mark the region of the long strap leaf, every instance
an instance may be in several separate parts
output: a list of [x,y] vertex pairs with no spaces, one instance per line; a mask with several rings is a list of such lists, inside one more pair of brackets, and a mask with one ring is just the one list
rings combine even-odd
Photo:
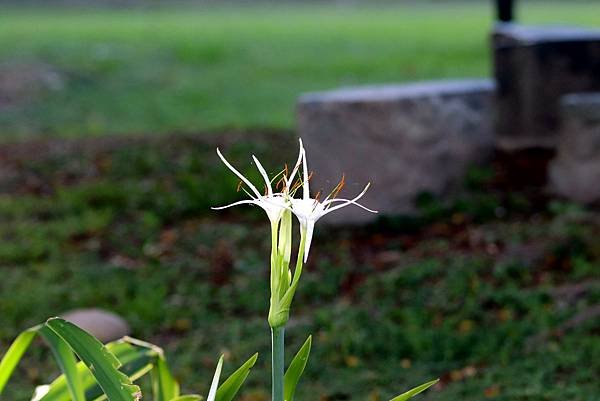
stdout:
[[209,392],[207,397],[207,401],[215,401],[216,394],[221,373],[224,358],[222,355],[219,359],[213,378]]
[[5,386],[23,355],[31,343],[34,337],[36,336],[38,327],[34,327],[21,333],[11,345],[0,362],[0,394],[1,394]]
[[424,391],[435,384],[440,380],[436,379],[423,384],[412,389],[396,397],[389,401],[405,401],[420,393]]
[[258,354],[255,354],[247,360],[244,364],[228,377],[228,379],[217,389],[215,401],[232,401],[246,379],[250,371],[257,361]]
[[296,388],[300,378],[306,366],[310,353],[312,341],[312,336],[309,336],[291,362],[284,376],[284,401],[293,401]]
[[106,347],[95,338],[83,330],[71,323],[59,318],[54,318],[47,321],[46,325],[62,338],[84,363],[91,372],[110,401],[136,401],[140,399],[141,395],[139,387],[132,384],[130,378],[118,370],[120,363],[118,359],[106,349]]
[[169,401],[179,396],[180,392],[179,385],[172,375],[168,366],[165,360],[161,355],[156,359],[156,364],[152,372],[152,377],[154,397],[154,401]]
[[69,392],[73,401],[85,401],[84,391],[81,379],[77,367],[77,361],[73,352],[66,342],[46,326],[42,326],[39,330],[39,332],[49,345],[58,364],[65,377],[69,390]]
[[[107,349],[116,356],[118,360],[122,363],[122,369],[129,377],[137,376],[146,369],[147,366],[153,362],[158,352],[149,348],[131,344],[128,340],[119,340],[106,345]],[[94,377],[82,361],[77,364],[77,371],[88,400],[93,400],[102,395],[102,390],[97,383]],[[70,396],[65,376],[61,375],[50,384],[44,396],[38,401],[70,401]]]
[[[121,362],[122,366],[120,370],[126,374],[134,381],[148,372],[148,370],[153,368],[158,357],[163,354],[163,350],[152,344],[128,337],[106,344],[106,348]],[[43,397],[35,399],[35,401],[71,401],[64,374],[61,375],[50,384]],[[95,400],[104,393],[89,370],[82,361],[77,364],[77,369],[82,381],[87,400]]]

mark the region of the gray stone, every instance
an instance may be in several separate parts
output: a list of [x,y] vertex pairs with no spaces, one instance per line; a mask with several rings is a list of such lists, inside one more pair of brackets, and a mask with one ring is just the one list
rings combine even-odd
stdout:
[[0,110],[11,107],[20,105],[34,100],[47,91],[57,91],[62,89],[65,84],[65,77],[58,70],[51,66],[43,63],[29,62],[31,63],[7,62],[0,62]]
[[600,113],[598,112],[600,108],[600,92],[589,92],[587,93],[578,93],[565,95],[561,99],[562,118],[568,121],[578,123],[596,123],[600,121]]
[[130,328],[127,322],[119,316],[111,312],[100,309],[92,308],[94,309],[78,309],[67,312],[62,315],[64,319],[73,323],[93,335],[104,343],[116,340],[130,334]]
[[510,41],[516,44],[523,45],[535,45],[540,44],[566,42],[582,40],[590,40],[595,41],[600,40],[600,30],[582,27],[572,26],[548,25],[522,25],[510,23],[500,23],[495,28],[496,34],[501,35],[504,41]]
[[568,93],[592,91],[600,91],[600,30],[570,27],[552,26],[525,26],[509,23],[497,25],[493,33],[494,57],[494,67],[498,88],[497,99],[498,109],[496,127],[499,147],[510,150],[531,147],[547,147],[552,148],[556,146],[560,129],[560,97]]
[[551,163],[549,169],[549,180],[553,191],[572,200],[585,203],[600,202],[600,148],[600,93],[586,93],[564,96],[561,102],[561,111],[563,123],[557,149],[557,156]]
[[[422,191],[438,195],[446,194],[460,186],[466,169],[471,165],[486,161],[493,151],[494,139],[491,124],[492,119],[494,84],[488,80],[458,80],[429,82],[401,85],[360,87],[303,95],[299,100],[297,110],[298,130],[307,150],[309,169],[315,172],[311,180],[313,190],[327,195],[344,174],[347,186],[339,196],[350,197],[358,193],[367,182],[372,182],[372,187],[363,199],[364,204],[386,214],[399,214],[414,213],[414,200]],[[325,217],[332,223],[361,223],[373,220],[376,216],[355,207],[348,207]]]

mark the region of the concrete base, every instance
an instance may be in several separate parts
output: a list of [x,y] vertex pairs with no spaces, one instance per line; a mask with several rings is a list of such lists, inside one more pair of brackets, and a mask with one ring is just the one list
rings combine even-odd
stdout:
[[545,147],[554,148],[557,144],[560,128],[560,97],[568,93],[590,91],[600,91],[600,30],[571,27],[551,26],[526,26],[509,23],[497,25],[492,36],[494,52],[494,69],[498,87],[497,100],[498,110],[496,124],[499,148],[510,150],[531,147]]
[[[297,109],[298,130],[307,150],[309,169],[315,172],[312,179],[312,188],[327,195],[344,174],[346,178],[346,188],[339,196],[351,197],[359,192],[367,182],[372,182],[372,187],[364,198],[364,204],[385,214],[404,214],[415,212],[414,200],[422,192],[441,195],[461,187],[464,175],[469,166],[486,161],[493,151],[494,137],[492,129],[494,84],[488,80],[456,80],[415,83],[404,85],[376,86],[343,89],[303,95],[299,101]],[[377,216],[356,208],[348,207],[327,217],[330,223],[362,223],[374,220]]]
[[553,191],[571,200],[586,203],[600,202],[600,93],[588,93],[586,94],[576,94],[565,96],[562,101],[561,114],[563,118],[563,125],[557,149],[557,157],[552,162],[549,169],[549,180]]

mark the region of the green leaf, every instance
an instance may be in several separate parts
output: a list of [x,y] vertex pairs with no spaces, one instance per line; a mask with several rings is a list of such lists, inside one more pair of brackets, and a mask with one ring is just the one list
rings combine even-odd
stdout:
[[54,318],[47,321],[46,325],[68,344],[69,346],[85,364],[94,376],[96,380],[110,401],[136,401],[140,399],[141,395],[139,387],[133,384],[128,376],[118,370],[121,364],[117,358],[101,343],[93,336],[71,323],[59,318]]
[[259,355],[256,353],[234,372],[228,378],[218,389],[216,395],[216,401],[231,401],[235,396],[246,379],[250,371],[256,362]]
[[46,340],[66,380],[71,398],[74,401],[85,401],[84,391],[81,379],[77,367],[77,361],[73,352],[66,342],[46,326],[42,326],[39,330],[40,335]]
[[36,335],[39,326],[27,330],[21,333],[15,340],[9,348],[0,362],[0,394],[1,394],[6,384],[23,355]]
[[[163,350],[152,344],[128,337],[125,337],[117,341],[106,345],[107,349],[117,357],[121,363],[120,371],[124,373],[134,382],[152,370],[159,355],[163,354]],[[92,382],[91,386],[86,392],[86,398],[96,401],[101,401],[107,398],[94,377],[90,375]],[[84,369],[89,373],[89,371],[84,365]]]
[[284,401],[293,401],[296,388],[300,378],[306,366],[311,348],[312,340],[312,336],[309,336],[291,362],[284,376]]
[[154,400],[159,401],[169,401],[179,396],[180,392],[179,385],[172,375],[168,366],[163,356],[161,354],[157,359],[156,364],[152,372],[152,381],[154,397]]
[[207,399],[207,401],[215,401],[216,394],[219,380],[222,368],[224,358],[223,354],[219,359],[213,378]]
[[184,396],[179,396],[168,401],[199,401],[203,399],[203,397],[199,395],[182,395]]
[[[141,341],[129,338],[125,338],[105,345],[109,351],[115,355],[122,364],[121,370],[131,378],[136,378],[146,373],[149,366],[151,367],[157,357],[163,351],[157,347]],[[81,380],[86,395],[86,399],[90,399],[94,400],[104,393],[89,370],[82,361],[77,364],[77,371]],[[44,396],[38,401],[69,401],[71,400],[64,375],[61,375],[51,383]]]
[[435,384],[440,380],[438,379],[431,381],[423,384],[412,389],[396,397],[389,401],[405,401],[420,393],[424,391]]

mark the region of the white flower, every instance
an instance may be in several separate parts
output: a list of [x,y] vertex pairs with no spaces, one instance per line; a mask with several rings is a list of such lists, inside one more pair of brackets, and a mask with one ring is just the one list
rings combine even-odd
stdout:
[[[253,204],[262,208],[267,214],[272,225],[276,226],[279,222],[282,216],[284,209],[289,208],[288,203],[287,195],[283,193],[274,193],[272,187],[271,182],[264,168],[257,158],[253,155],[252,157],[260,173],[265,181],[267,191],[267,195],[261,195],[255,186],[245,177],[226,160],[217,147],[217,153],[225,165],[249,187],[252,193],[249,193],[252,199],[239,201],[225,206],[217,207],[213,207],[214,210],[219,210],[242,204]],[[287,184],[287,176],[285,179]]]
[[[306,236],[306,240],[304,252],[304,263],[307,260],[312,239],[315,224],[319,219],[327,214],[352,204],[372,213],[377,213],[377,211],[368,208],[356,202],[364,195],[370,186],[369,182],[362,191],[352,199],[347,199],[335,198],[336,190],[335,190],[321,202],[316,198],[310,198],[309,177],[305,150],[301,138],[300,140],[300,151],[299,162],[302,158],[303,194],[301,199],[290,198],[292,212],[297,216],[301,226],[301,233]],[[337,202],[341,204],[333,205]]]

